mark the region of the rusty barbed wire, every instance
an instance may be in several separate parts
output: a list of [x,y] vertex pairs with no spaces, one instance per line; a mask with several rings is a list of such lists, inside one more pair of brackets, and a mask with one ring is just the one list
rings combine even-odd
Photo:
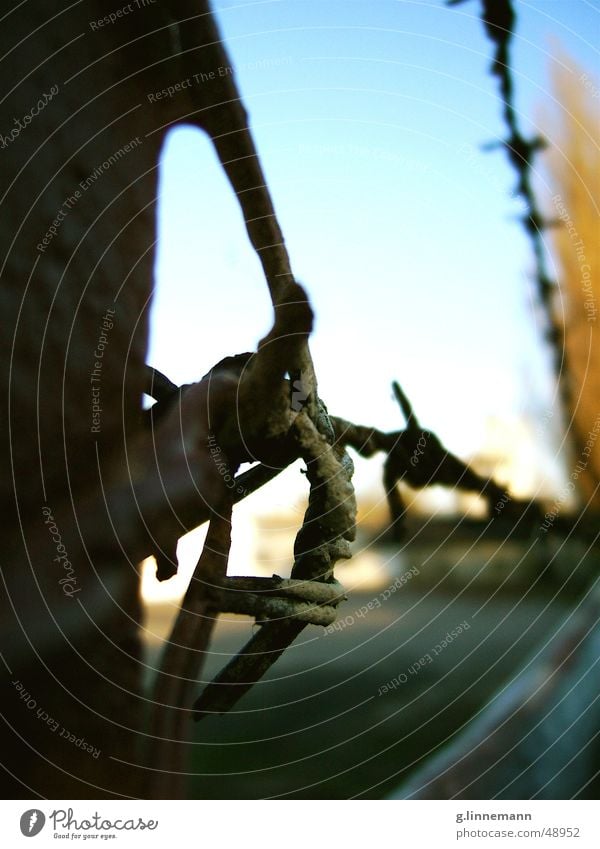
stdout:
[[[488,37],[495,46],[494,60],[490,71],[497,78],[502,105],[502,115],[508,134],[506,139],[483,144],[483,150],[503,149],[517,177],[516,194],[524,202],[525,212],[521,219],[522,224],[533,251],[535,267],[533,276],[537,296],[546,324],[544,335],[552,356],[552,367],[559,391],[563,413],[567,416],[572,408],[573,390],[564,339],[564,332],[554,312],[554,298],[559,286],[558,281],[551,276],[548,269],[544,239],[544,231],[558,225],[555,220],[546,218],[538,202],[532,183],[534,157],[547,147],[546,140],[540,135],[527,138],[521,130],[515,105],[515,84],[511,61],[511,47],[518,19],[512,0],[481,0],[482,7],[481,16]],[[460,5],[468,0],[446,0],[449,6]],[[572,438],[575,445],[579,444],[579,435],[573,429]]]
[[[384,481],[394,527],[399,529],[404,508],[396,483],[404,479],[418,487],[435,483],[483,492],[490,499],[505,497],[505,490],[479,476],[445,448],[435,434],[421,428],[410,404],[398,384],[394,384],[395,396],[406,418],[406,429],[390,434],[330,417],[318,394],[317,383],[308,345],[313,315],[302,288],[297,286],[236,83],[229,74],[211,90],[209,100],[200,102],[198,122],[209,135],[241,206],[249,237],[263,268],[275,312],[273,328],[254,353],[226,359],[220,366],[239,374],[237,421],[228,422],[219,436],[232,475],[248,458],[270,462],[274,450],[282,468],[296,457],[304,458],[310,487],[308,508],[295,542],[292,580],[333,584],[333,569],[337,560],[350,556],[349,542],[354,538],[356,507],[351,480],[354,465],[345,448],[351,446],[364,455],[380,450],[385,451]],[[546,270],[541,232],[547,226],[536,203],[531,184],[531,160],[542,144],[540,139],[526,139],[520,131],[515,112],[508,54],[514,26],[514,10],[509,0],[498,2],[483,2],[483,21],[496,48],[492,71],[499,79],[509,137],[502,144],[518,174],[518,190],[527,205],[525,226],[534,246],[540,300],[552,325],[551,296],[554,286]],[[229,710],[308,624],[294,616],[264,622],[254,637],[205,690],[192,709],[197,717]],[[193,28],[182,30],[182,57],[197,70],[228,63],[227,53],[205,2],[207,14],[199,39]],[[158,711],[166,711],[167,720],[160,722],[162,736],[182,739],[180,721],[168,719],[179,711],[191,711],[186,701],[191,682],[187,676],[179,688],[167,687]],[[206,646],[211,632],[203,615],[190,624],[183,609],[175,625],[174,636],[186,625],[186,645]],[[153,417],[182,389],[153,373],[150,386],[159,398]],[[197,605],[214,611],[224,600],[206,587],[197,567]],[[170,677],[169,668],[179,651],[176,645],[168,649],[160,675]],[[257,486],[271,478],[264,469],[247,473],[256,475]],[[167,577],[171,566],[164,559],[158,564],[162,576]],[[198,567],[212,557],[206,546]],[[336,584],[334,605],[326,592],[329,606],[334,608],[340,595]],[[256,604],[258,618],[265,616],[265,604]],[[205,45],[200,53],[193,51],[196,39]],[[220,574],[224,584],[227,555],[223,550],[225,567]],[[212,516],[215,532],[220,528],[218,517]],[[253,610],[249,593],[248,612]]]
[[[339,603],[345,599],[343,590],[332,574],[336,561],[350,557],[349,543],[354,536],[355,504],[351,480],[354,465],[345,450],[350,447],[362,456],[371,457],[380,452],[387,455],[384,465],[383,482],[390,510],[390,524],[397,539],[403,536],[404,505],[396,484],[403,481],[416,488],[439,485],[480,493],[487,500],[490,518],[494,519],[493,505],[510,503],[521,517],[532,504],[514,499],[492,480],[481,476],[445,448],[436,434],[422,427],[408,398],[398,383],[394,382],[391,387],[406,421],[405,429],[386,433],[375,428],[356,424],[330,414],[319,400],[320,430],[304,411],[295,419],[294,432],[276,466],[257,465],[235,479],[234,501],[241,500],[274,477],[299,457],[305,460],[310,484],[309,503],[294,546],[294,562],[289,582],[279,577],[226,579],[224,571],[215,585],[204,585],[205,604],[216,612],[235,611],[255,617],[260,628],[244,646],[205,688],[193,706],[194,719],[228,712],[271,667],[308,624],[324,624],[333,620]],[[157,386],[163,394],[157,406],[168,404],[186,387],[178,387],[154,369],[149,369],[148,386]],[[225,358],[222,363],[247,363],[249,355]],[[195,580],[203,580],[198,569]]]

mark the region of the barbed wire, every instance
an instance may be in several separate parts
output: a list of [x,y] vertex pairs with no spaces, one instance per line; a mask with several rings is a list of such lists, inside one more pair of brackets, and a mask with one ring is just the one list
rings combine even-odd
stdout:
[[[533,186],[534,158],[548,146],[543,136],[526,137],[521,129],[515,104],[515,83],[511,59],[511,48],[516,28],[517,20],[514,4],[509,0],[481,0],[482,7],[481,16],[488,38],[493,42],[495,49],[491,72],[498,80],[503,119],[507,130],[507,138],[498,142],[494,141],[483,145],[484,150],[504,149],[510,164],[517,176],[516,193],[524,203],[525,210],[521,220],[524,229],[533,251],[535,267],[533,277],[537,296],[546,326],[544,336],[551,352],[553,372],[557,383],[564,415],[568,416],[572,407],[573,390],[564,339],[563,329],[555,314],[554,299],[559,287],[558,281],[549,273],[544,235],[546,230],[557,226],[557,221],[546,218],[538,202]],[[447,0],[447,5],[453,6],[462,4],[468,0]],[[572,431],[572,440],[577,445],[579,441],[577,433]]]
[[[302,456],[310,486],[308,507],[295,542],[291,576],[295,595],[292,601],[279,583],[275,602],[266,604],[253,579],[245,579],[246,601],[235,606],[255,616],[262,626],[192,706],[188,701],[219,609],[233,603],[225,591],[232,499],[223,516],[212,515],[207,540],[168,644],[156,689],[156,738],[169,741],[185,739],[188,718],[228,711],[269,668],[314,617],[314,606],[325,605],[328,622],[342,594],[332,574],[337,560],[350,556],[349,542],[354,538],[356,506],[351,480],[354,465],[345,450],[349,445],[365,457],[382,450],[385,454],[384,481],[393,527],[399,532],[405,508],[396,485],[402,479],[418,487],[438,484],[482,492],[490,504],[508,496],[496,483],[482,478],[447,450],[433,432],[423,429],[399,384],[394,384],[395,396],[406,419],[406,428],[389,434],[330,416],[318,393],[315,374],[307,342],[313,318],[305,293],[295,282],[282,235],[234,78],[229,74],[211,90],[212,103],[201,102],[198,121],[211,138],[223,168],[240,203],[249,237],[262,265],[275,312],[273,328],[254,353],[227,358],[213,369],[234,373],[239,380],[237,418],[219,433],[219,441],[232,473],[247,459],[269,460],[273,452],[285,458],[280,467]],[[510,64],[510,47],[516,18],[510,0],[484,0],[482,16],[487,33],[496,48],[491,72],[498,77],[508,138],[501,143],[518,177],[517,191],[527,205],[523,223],[534,250],[538,296],[548,321],[548,339],[555,351],[554,366],[560,376],[559,332],[552,314],[552,294],[557,287],[547,272],[542,233],[547,226],[532,189],[532,159],[543,146],[541,138],[526,139],[520,128],[514,104],[514,86]],[[207,5],[200,35],[192,27],[182,30],[182,55],[198,63],[195,40],[204,44],[200,61],[212,67],[231,64]],[[158,401],[155,417],[180,389],[155,372],[149,384]],[[257,486],[273,477],[259,466],[252,470]],[[314,582],[334,589],[321,599],[310,589]],[[162,576],[167,577],[170,569],[164,560],[158,564]],[[162,766],[176,772],[169,752]],[[159,772],[156,791],[164,794],[164,784]],[[301,593],[302,582],[307,585],[306,599]],[[464,0],[449,0],[453,6]]]
[[[419,489],[436,484],[482,494],[488,503],[490,518],[494,519],[493,505],[508,504],[522,516],[532,504],[511,498],[501,486],[479,474],[445,448],[437,435],[421,426],[411,403],[397,382],[392,383],[394,394],[406,421],[406,428],[389,433],[328,414],[320,401],[321,416],[326,417],[329,432],[324,436],[306,414],[297,417],[284,449],[279,443],[280,466],[259,464],[235,478],[233,504],[271,480],[297,458],[304,458],[310,486],[309,505],[295,543],[291,580],[254,578],[226,579],[224,570],[211,584],[206,575],[207,554],[203,551],[191,585],[197,585],[185,599],[168,645],[179,645],[182,634],[195,624],[188,611],[199,607],[197,595],[204,596],[204,605],[217,612],[242,612],[255,617],[261,627],[196,699],[193,708],[196,721],[208,715],[226,713],[264,675],[308,624],[329,624],[335,617],[337,606],[346,597],[332,574],[337,560],[350,558],[349,542],[354,537],[354,526],[348,524],[348,516],[355,516],[354,492],[350,484],[353,466],[345,448],[351,447],[364,457],[385,453],[383,483],[390,510],[390,526],[398,540],[402,537],[405,508],[396,484],[401,481]],[[155,408],[168,407],[185,388],[176,386],[160,372],[148,368],[147,391],[161,396]],[[250,355],[240,355],[222,360],[231,367],[249,362]],[[163,679],[171,665],[173,650],[169,647],[163,666]],[[156,702],[164,706],[167,693],[162,686]]]

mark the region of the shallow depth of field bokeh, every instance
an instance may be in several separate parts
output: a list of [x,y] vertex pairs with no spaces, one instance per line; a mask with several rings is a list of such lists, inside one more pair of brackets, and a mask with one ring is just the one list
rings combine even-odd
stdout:
[[[298,279],[307,287],[317,316],[312,345],[322,395],[333,414],[391,431],[404,424],[389,389],[393,378],[402,383],[424,426],[436,432],[448,448],[521,498],[539,498],[550,505],[564,486],[569,462],[569,423],[561,413],[531,276],[534,258],[520,222],[523,210],[504,151],[481,149],[505,136],[496,81],[489,73],[492,53],[474,2],[449,9],[441,2],[284,2],[215,3]],[[398,545],[389,535],[380,460],[355,460],[360,527],[353,560],[335,572],[350,593],[334,632],[310,627],[230,717],[207,720],[199,726],[196,795],[219,797],[289,795],[311,797],[384,796],[419,759],[452,735],[562,622],[572,602],[598,571],[597,556],[574,543],[534,545],[500,523],[488,530],[478,497],[438,488],[405,494],[408,505],[406,541]],[[149,362],[178,383],[197,380],[216,360],[254,347],[269,326],[271,311],[259,265],[248,244],[239,211],[208,143],[198,130],[179,129],[169,137],[162,161],[157,284]],[[513,57],[520,119],[528,133],[542,133],[550,143],[536,170],[536,188],[549,217],[557,214],[551,198],[578,183],[577,225],[593,267],[598,268],[598,124],[600,97],[600,10],[591,2],[519,2]],[[230,572],[290,575],[294,533],[302,522],[306,482],[298,463],[236,509]],[[203,529],[180,541],[180,576],[159,587],[150,561],[145,564],[143,591],[148,603],[148,656],[154,660],[202,546]],[[549,265],[560,284],[556,309],[565,316],[578,292],[578,267],[565,233],[547,231]],[[208,681],[253,633],[250,619],[224,615],[203,677]],[[596,356],[581,379],[583,385],[597,385],[600,365]],[[464,621],[466,627],[429,661],[422,660]],[[381,687],[401,674],[408,682],[380,696]],[[568,514],[587,496],[576,493],[563,507]],[[574,351],[588,340],[574,333],[567,341]],[[579,126],[588,132],[579,146],[572,139]]]

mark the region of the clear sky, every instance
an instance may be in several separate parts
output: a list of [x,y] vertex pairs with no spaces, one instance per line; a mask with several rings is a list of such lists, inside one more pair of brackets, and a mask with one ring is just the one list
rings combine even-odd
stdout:
[[[401,0],[273,0],[245,3],[215,2],[296,274],[309,292],[318,319],[312,343],[321,392],[332,413],[390,430],[402,426],[389,384],[396,378],[407,391],[424,426],[437,431],[448,447],[465,457],[481,448],[488,417],[542,416],[552,402],[553,389],[540,341],[529,276],[532,266],[531,249],[517,220],[522,208],[511,194],[516,181],[503,152],[483,153],[480,146],[504,136],[496,79],[489,74],[492,50],[479,19],[480,0],[449,8],[442,3]],[[271,308],[259,265],[249,246],[237,206],[208,143],[199,131],[181,128],[169,137],[162,162],[156,297],[153,309],[150,362],[178,382],[196,380],[222,356],[252,349],[271,323]],[[536,131],[532,119],[549,97],[549,68],[559,45],[594,75],[599,76],[600,5],[586,0],[515,1],[518,18],[513,53],[519,106],[526,129]],[[361,467],[358,483],[369,483],[377,472]]]

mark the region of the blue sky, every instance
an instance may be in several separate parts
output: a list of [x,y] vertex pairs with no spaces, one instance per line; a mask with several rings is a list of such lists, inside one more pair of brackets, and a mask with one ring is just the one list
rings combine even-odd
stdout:
[[[479,18],[479,0],[448,9],[442,2],[387,0],[273,0],[251,3],[218,2],[214,5],[232,58],[297,278],[307,287],[317,316],[312,346],[322,395],[333,413],[392,430],[402,424],[389,390],[392,378],[404,385],[424,425],[435,430],[450,448],[465,457],[481,447],[488,417],[542,416],[552,402],[553,389],[540,340],[529,277],[532,266],[531,250],[517,221],[521,207],[511,194],[515,180],[502,152],[483,153],[480,146],[503,135],[496,80],[488,73],[492,51]],[[225,355],[253,349],[270,324],[271,310],[260,268],[248,244],[238,208],[209,145],[199,131],[181,128],[168,139],[162,162],[156,297],[153,309],[150,361],[176,381],[193,381]],[[549,100],[549,69],[559,45],[595,76],[599,76],[600,5],[584,0],[516,1],[518,20],[513,54],[520,112],[530,131],[540,106]]]

